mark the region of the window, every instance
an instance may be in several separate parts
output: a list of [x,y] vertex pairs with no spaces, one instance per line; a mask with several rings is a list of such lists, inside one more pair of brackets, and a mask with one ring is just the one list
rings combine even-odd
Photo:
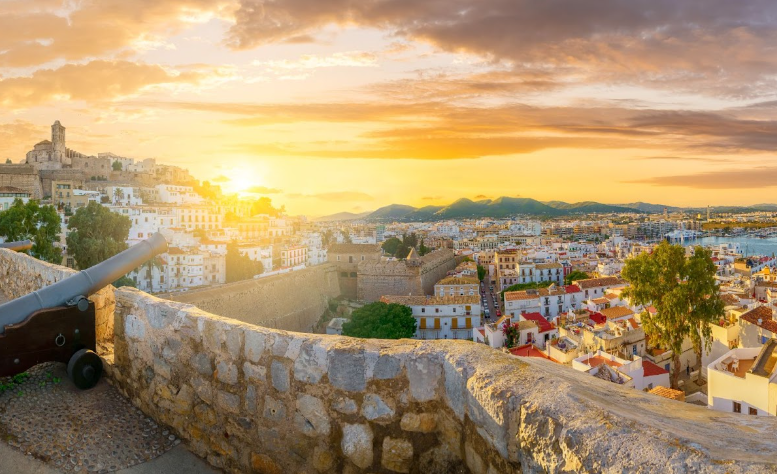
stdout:
[[741,404],[737,402],[733,402],[733,412],[736,413],[741,413]]
[[349,256],[349,263],[353,263],[353,256]]
[[636,344],[632,346],[632,353],[633,355],[637,355],[637,346]]
[[361,259],[363,262],[365,259],[365,258],[362,254]]
[[758,411],[757,408],[751,407],[749,407],[749,415],[758,415]]

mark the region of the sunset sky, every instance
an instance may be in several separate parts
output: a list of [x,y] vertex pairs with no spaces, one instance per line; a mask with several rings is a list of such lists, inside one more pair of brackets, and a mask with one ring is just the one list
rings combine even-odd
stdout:
[[135,158],[156,157],[159,162],[188,167],[197,178],[221,184],[225,189],[263,192],[292,213],[318,215],[341,211],[361,212],[394,202],[414,205],[445,204],[459,197],[523,196],[543,200],[622,202],[642,201],[673,205],[777,203],[777,2],[770,0],[247,0],[0,0],[0,158],[20,162],[36,142],[50,137],[50,124],[59,119],[67,129],[68,147],[90,155],[108,151]]

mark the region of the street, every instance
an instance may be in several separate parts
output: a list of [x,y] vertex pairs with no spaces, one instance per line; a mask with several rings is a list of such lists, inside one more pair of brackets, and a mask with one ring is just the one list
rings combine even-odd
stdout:
[[[481,285],[481,291],[485,288],[485,296],[486,304],[483,309],[483,322],[488,323],[493,322],[499,319],[496,314],[497,309],[499,309],[498,305],[496,304],[498,296],[495,291],[494,295],[497,297],[492,299],[491,292],[488,285],[483,282]],[[487,307],[490,313],[486,316],[485,310]],[[483,298],[483,294],[481,292],[481,303]],[[493,290],[496,291],[496,288]]]

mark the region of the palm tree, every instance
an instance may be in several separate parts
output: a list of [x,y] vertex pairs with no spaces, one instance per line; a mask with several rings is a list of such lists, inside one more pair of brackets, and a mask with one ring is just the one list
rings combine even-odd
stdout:
[[141,269],[145,268],[146,270],[145,274],[146,278],[149,282],[149,291],[153,291],[153,269],[156,268],[161,271],[163,267],[162,260],[158,256],[154,256],[154,257],[145,262],[141,265]]

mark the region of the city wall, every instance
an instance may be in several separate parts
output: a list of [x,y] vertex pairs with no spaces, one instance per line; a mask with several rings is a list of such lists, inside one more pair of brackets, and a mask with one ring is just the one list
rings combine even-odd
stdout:
[[[159,299],[134,289],[116,289],[113,353],[103,353],[111,382],[146,414],[171,427],[199,455],[229,472],[324,472],[425,473],[469,472],[480,474],[523,472],[752,473],[776,471],[777,419],[716,412],[615,385],[547,361],[516,358],[482,345],[463,341],[385,341],[285,332],[214,315],[188,304]],[[18,291],[47,283],[65,270],[31,261],[27,257],[0,251],[3,291],[8,283],[7,264],[15,265]]]
[[328,301],[340,295],[337,270],[332,264],[324,264],[306,269],[268,277],[237,282],[215,287],[163,296],[172,300],[191,304],[217,315],[227,316],[248,323],[277,329],[306,332],[311,331],[327,307]]
[[456,260],[452,251],[448,249],[440,249],[416,259],[410,260],[379,262],[361,262],[358,266],[358,299],[364,301],[377,301],[384,295],[417,295],[434,294],[434,284],[456,267]]
[[11,164],[0,164],[0,187],[7,186],[17,187],[31,194],[31,197],[35,199],[41,199],[44,195],[40,178],[37,170],[33,165]]

